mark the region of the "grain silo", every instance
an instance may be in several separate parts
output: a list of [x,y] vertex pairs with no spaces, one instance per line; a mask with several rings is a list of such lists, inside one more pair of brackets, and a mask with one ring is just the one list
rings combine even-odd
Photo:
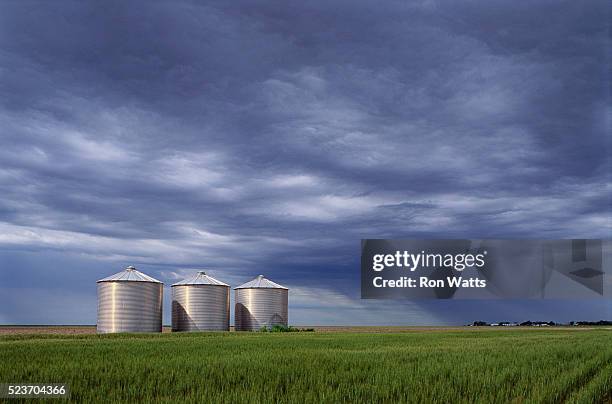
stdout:
[[172,331],[229,331],[230,286],[201,271],[191,277],[172,285]]
[[270,328],[275,325],[287,326],[288,322],[288,289],[265,278],[261,274],[253,280],[235,288],[235,327],[236,331],[257,331],[264,327]]
[[163,283],[138,271],[131,266],[118,273],[97,281],[98,298],[97,333],[138,332],[162,332],[162,315]]

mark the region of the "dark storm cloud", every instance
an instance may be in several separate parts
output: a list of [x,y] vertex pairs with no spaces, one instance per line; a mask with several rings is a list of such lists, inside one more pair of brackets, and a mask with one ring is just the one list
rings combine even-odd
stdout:
[[[116,268],[134,262],[167,279],[203,265],[217,269],[221,278],[238,282],[260,271],[303,289],[295,306],[310,311],[308,291],[320,300],[348,298],[360,313],[377,309],[357,302],[358,239],[372,237],[608,237],[610,196],[606,84],[607,14],[606,2],[424,2],[407,4],[403,2],[237,3],[156,3],[4,2],[0,14],[0,123],[2,142],[0,153],[0,241],[6,262],[21,251],[75,257],[64,265],[71,272],[82,259]],[[31,270],[11,271],[11,279],[18,279]],[[65,285],[67,291],[80,287],[77,281]],[[41,262],[20,261],[25,268]]]

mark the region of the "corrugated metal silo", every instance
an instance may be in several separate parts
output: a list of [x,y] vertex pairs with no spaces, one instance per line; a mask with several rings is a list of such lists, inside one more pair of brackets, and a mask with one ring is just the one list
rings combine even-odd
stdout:
[[229,326],[230,286],[212,277],[202,271],[189,278],[172,285],[172,331],[229,331]]
[[280,325],[287,326],[288,322],[288,289],[265,278],[261,274],[253,280],[235,288],[235,327],[236,331],[256,331],[264,327],[271,327],[275,325]]
[[162,332],[162,324],[163,283],[129,266],[125,270],[118,273],[97,281],[98,299],[97,322],[97,333],[134,332]]

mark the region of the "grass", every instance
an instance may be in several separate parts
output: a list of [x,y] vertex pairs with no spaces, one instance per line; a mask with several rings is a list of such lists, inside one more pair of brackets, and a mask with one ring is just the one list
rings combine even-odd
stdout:
[[612,330],[553,329],[549,330],[433,331],[388,334],[314,333],[206,333],[119,335],[29,336],[17,335],[0,337],[0,382],[67,382],[71,384],[72,401],[104,401],[175,402],[182,400],[193,402],[369,402],[531,402],[554,403],[563,401],[579,403],[612,402]]

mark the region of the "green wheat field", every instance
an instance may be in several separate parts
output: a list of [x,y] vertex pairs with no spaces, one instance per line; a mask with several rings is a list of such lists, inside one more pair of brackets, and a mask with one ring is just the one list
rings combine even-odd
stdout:
[[612,402],[612,329],[565,329],[543,330],[430,330],[399,333],[306,332],[298,333],[182,333],[98,335],[0,335],[0,382],[65,382],[71,385],[71,400],[81,402],[103,401],[174,402],[181,400],[193,402],[277,402],[284,403],[307,402],[439,402],[500,402],[575,403]]

